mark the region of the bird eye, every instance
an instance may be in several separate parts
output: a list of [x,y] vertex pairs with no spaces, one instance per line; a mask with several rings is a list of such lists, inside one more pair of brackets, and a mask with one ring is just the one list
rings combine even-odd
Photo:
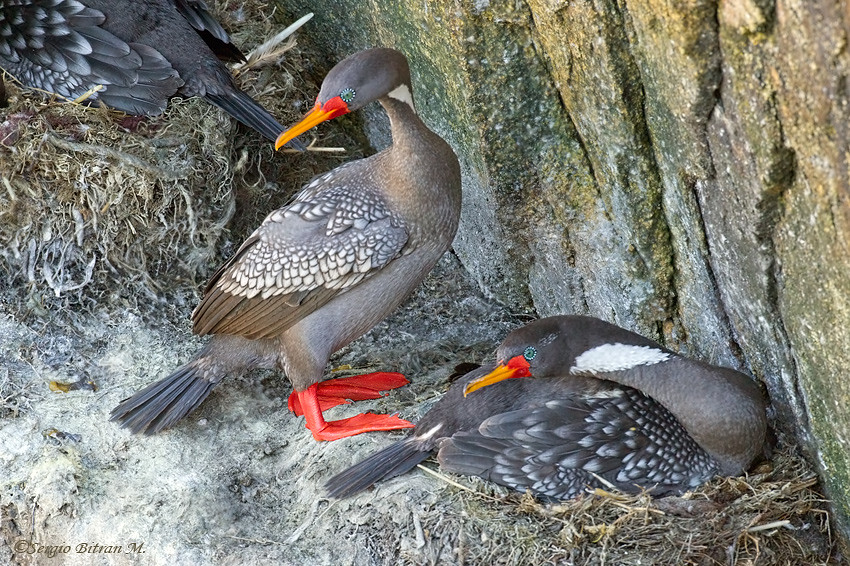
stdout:
[[537,354],[537,350],[533,347],[528,346],[524,351],[523,356],[527,361],[531,361],[535,358]]
[[340,92],[339,96],[343,102],[347,104],[351,103],[354,99],[356,94],[355,90],[351,88],[345,88]]

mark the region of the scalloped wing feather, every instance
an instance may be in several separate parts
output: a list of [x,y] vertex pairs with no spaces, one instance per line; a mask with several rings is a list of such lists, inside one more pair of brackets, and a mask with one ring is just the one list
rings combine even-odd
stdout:
[[657,402],[637,391],[628,388],[577,398],[551,400],[538,406],[499,414],[484,421],[477,430],[458,434],[442,445],[439,455],[441,466],[450,471],[477,475],[521,491],[528,489],[540,495],[561,499],[576,496],[588,485],[598,485],[592,474],[597,474],[624,490],[634,490],[634,485],[657,486],[656,493],[675,491],[701,484],[717,472],[717,465],[695,442],[672,415]]
[[[273,337],[343,292],[378,272],[401,254],[408,240],[408,233],[404,227],[396,225],[381,201],[369,198],[356,200],[344,191],[330,189],[315,198],[305,200],[305,192],[293,203],[272,213],[242,246],[235,256],[213,276],[204,298],[192,316],[197,334],[223,333],[239,335],[254,339]],[[345,210],[346,221],[341,224],[339,210]]]
[[102,100],[113,108],[135,114],[159,114],[165,107],[168,99],[184,84],[167,60],[156,49],[127,43],[101,27],[105,20],[105,15],[74,0],[6,0],[0,6],[0,66],[20,80],[24,85],[56,93],[67,98],[78,98],[95,85],[103,85],[105,89],[90,96],[89,101]]

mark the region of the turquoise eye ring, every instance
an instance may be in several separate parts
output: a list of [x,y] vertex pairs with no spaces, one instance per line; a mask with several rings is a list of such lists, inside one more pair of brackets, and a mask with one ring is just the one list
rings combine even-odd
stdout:
[[536,356],[537,354],[537,350],[533,347],[530,346],[525,349],[523,353],[523,357],[528,361],[529,361],[533,360]]
[[339,96],[341,100],[347,104],[351,103],[354,99],[356,95],[355,89],[350,88],[345,88],[340,92]]

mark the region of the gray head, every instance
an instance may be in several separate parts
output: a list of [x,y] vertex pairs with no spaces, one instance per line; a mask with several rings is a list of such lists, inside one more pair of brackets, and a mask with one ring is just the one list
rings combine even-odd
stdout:
[[328,74],[323,82],[314,107],[299,123],[280,135],[275,143],[277,149],[293,138],[322,122],[362,108],[371,102],[387,96],[399,99],[413,105],[410,83],[411,83],[409,66],[405,56],[397,50],[386,48],[372,48],[353,54],[337,64]]
[[316,102],[324,109],[331,109],[327,106],[344,108],[344,113],[358,110],[369,103],[385,96],[401,87],[406,87],[409,94],[411,81],[409,67],[406,57],[397,50],[386,48],[372,48],[353,54],[336,65],[328,74],[323,83]]
[[570,367],[571,360],[564,357],[574,357],[570,352],[569,344],[570,340],[570,332],[563,329],[559,323],[559,317],[550,317],[535,321],[510,333],[504,340],[497,350],[497,359],[500,364],[512,364],[518,367],[527,364],[527,370],[529,374],[539,377],[545,377],[563,375],[565,369]]
[[600,350],[608,346],[616,346],[620,356],[626,351],[644,352],[648,349],[661,355],[670,352],[654,341],[632,332],[596,318],[584,316],[564,315],[539,319],[511,332],[505,339],[497,351],[497,358],[500,363],[505,363],[520,355],[530,364],[530,373],[536,377],[553,377],[565,375],[575,364],[580,356],[583,360],[589,352]]
[[538,378],[563,377],[570,374],[579,357],[598,347],[611,344],[648,348],[658,352],[668,352],[656,342],[606,322],[592,317],[563,315],[539,319],[513,331],[507,336],[497,350],[498,368],[493,373],[467,385],[466,393],[504,379],[534,376]]

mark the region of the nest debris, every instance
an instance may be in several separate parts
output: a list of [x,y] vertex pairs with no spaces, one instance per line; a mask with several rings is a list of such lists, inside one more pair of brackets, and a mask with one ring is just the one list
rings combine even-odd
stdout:
[[[56,102],[24,93],[15,84],[6,84],[10,103],[0,114],[0,298],[23,318],[61,312],[73,318],[95,305],[142,311],[155,308],[170,293],[196,294],[201,280],[229,254],[269,211],[282,204],[307,179],[336,165],[336,156],[285,163],[259,135],[240,127],[236,137],[229,134],[237,126],[221,111],[199,100],[172,100],[163,116],[140,119],[103,109]],[[452,563],[481,564],[829,564],[841,562],[831,530],[828,508],[807,462],[786,443],[749,477],[720,479],[682,497],[653,500],[647,493],[628,495],[603,491],[556,505],[545,505],[474,479],[458,479],[474,490],[453,488],[452,495],[464,510],[464,517],[446,517],[438,505],[426,511],[429,528],[416,533],[422,547],[408,548],[391,533],[372,532],[364,544],[390,564]],[[283,61],[265,60],[240,74],[241,85],[284,123],[292,123],[305,111],[298,101],[311,100],[318,90],[316,78],[300,74],[303,57],[297,48],[288,50]],[[248,0],[221,19],[239,24],[233,40],[246,50],[282,27],[262,1]],[[0,418],[14,418],[30,407],[32,383],[14,379],[16,365],[28,357],[17,350],[0,351]],[[458,348],[444,348],[437,338],[428,360],[402,360],[406,371],[459,356]]]
[[[769,463],[760,464],[749,476],[717,479],[680,497],[653,498],[646,492],[634,495],[598,489],[580,498],[556,504],[542,504],[530,495],[513,494],[475,479],[457,478],[461,482],[473,486],[452,490],[467,514],[462,531],[454,525],[426,534],[429,542],[460,555],[460,562],[468,564],[558,564],[581,565],[676,564],[701,566],[831,564],[843,563],[832,535],[827,501],[818,491],[816,476],[794,447],[784,442]],[[422,556],[406,555],[404,563],[415,564]]]
[[[121,290],[122,300],[141,306],[178,286],[195,288],[273,208],[282,205],[303,182],[330,166],[276,154],[271,144],[202,100],[174,98],[160,117],[136,117],[98,107],[63,102],[25,91],[5,77],[9,104],[0,110],[0,242],[0,285],[14,294],[7,302],[25,304],[27,311],[43,316],[57,307],[84,305],[92,301],[115,302],[116,287]],[[294,123],[302,115],[302,101],[316,94],[315,78],[300,76],[302,57],[291,36],[288,41],[244,67],[238,79],[243,89],[254,97],[283,123]],[[233,40],[246,51],[282,27],[260,1],[247,1],[234,14],[244,17]],[[226,23],[234,20],[229,13],[219,14]],[[239,222],[230,223],[238,210]]]

